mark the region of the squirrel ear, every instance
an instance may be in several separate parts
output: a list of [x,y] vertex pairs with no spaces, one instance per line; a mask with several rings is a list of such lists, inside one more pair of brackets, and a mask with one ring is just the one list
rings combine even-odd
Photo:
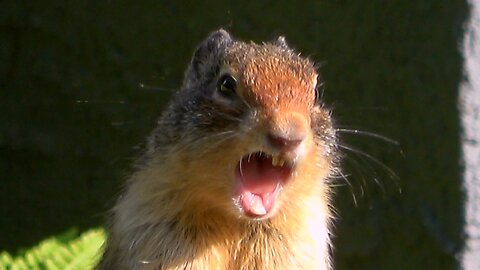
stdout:
[[205,62],[223,53],[227,47],[233,43],[233,40],[228,32],[223,29],[221,29],[212,33],[204,40],[200,44],[195,51],[192,61],[192,68],[198,71],[201,66],[206,64]]
[[285,49],[289,49],[288,45],[284,36],[280,36],[275,40],[274,44],[280,47]]

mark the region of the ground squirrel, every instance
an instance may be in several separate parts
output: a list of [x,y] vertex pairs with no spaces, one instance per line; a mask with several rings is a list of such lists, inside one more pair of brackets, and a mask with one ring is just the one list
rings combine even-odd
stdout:
[[248,43],[235,40],[224,30],[215,31],[198,46],[186,72],[183,85],[160,119],[156,128],[148,139],[147,148],[114,209],[105,251],[98,270],[155,269],[331,269],[330,255],[329,226],[331,218],[329,179],[335,174],[337,166],[336,137],[330,113],[316,96],[318,77],[314,63],[290,49],[282,36],[270,43]]

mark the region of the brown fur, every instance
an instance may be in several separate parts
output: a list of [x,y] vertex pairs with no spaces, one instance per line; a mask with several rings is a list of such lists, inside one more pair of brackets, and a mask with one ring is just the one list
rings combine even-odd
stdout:
[[[330,197],[327,180],[335,170],[335,136],[328,111],[315,103],[315,89],[317,74],[311,61],[300,57],[287,47],[272,43],[260,45],[230,40],[229,34],[220,29],[199,46],[186,76],[184,87],[162,118],[150,139],[150,145],[137,170],[129,180],[125,194],[120,198],[115,208],[106,250],[98,269],[245,269],[330,269],[329,241]],[[239,213],[231,199],[235,166],[243,155],[263,147],[265,131],[288,129],[293,122],[306,132],[304,160],[298,163],[293,177],[280,196],[275,215],[265,220],[252,220]],[[226,70],[237,78],[239,103],[223,105],[211,99],[213,91],[208,81],[207,71],[216,70]],[[204,50],[216,55],[203,58]],[[218,71],[212,78],[218,78]]]

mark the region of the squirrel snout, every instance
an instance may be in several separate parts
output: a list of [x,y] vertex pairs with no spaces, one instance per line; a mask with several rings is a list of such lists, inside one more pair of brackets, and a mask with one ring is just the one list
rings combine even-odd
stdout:
[[297,113],[294,113],[282,119],[278,119],[273,126],[267,133],[267,141],[271,146],[279,151],[284,152],[291,152],[296,150],[306,137],[308,124],[307,120],[301,115]]
[[293,138],[288,136],[280,135],[270,133],[268,134],[267,135],[267,139],[271,146],[283,152],[288,152],[293,150],[298,147],[305,137],[304,135],[300,136],[296,136]]

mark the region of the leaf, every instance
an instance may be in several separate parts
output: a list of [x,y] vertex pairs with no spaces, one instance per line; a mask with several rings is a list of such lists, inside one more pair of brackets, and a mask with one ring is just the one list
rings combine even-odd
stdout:
[[41,242],[37,245],[25,251],[17,257],[13,257],[7,252],[0,252],[0,269],[11,270],[76,270],[93,269],[100,258],[101,250],[105,237],[104,229],[98,228],[92,229],[79,235],[76,230],[70,230],[63,234],[46,239]]

